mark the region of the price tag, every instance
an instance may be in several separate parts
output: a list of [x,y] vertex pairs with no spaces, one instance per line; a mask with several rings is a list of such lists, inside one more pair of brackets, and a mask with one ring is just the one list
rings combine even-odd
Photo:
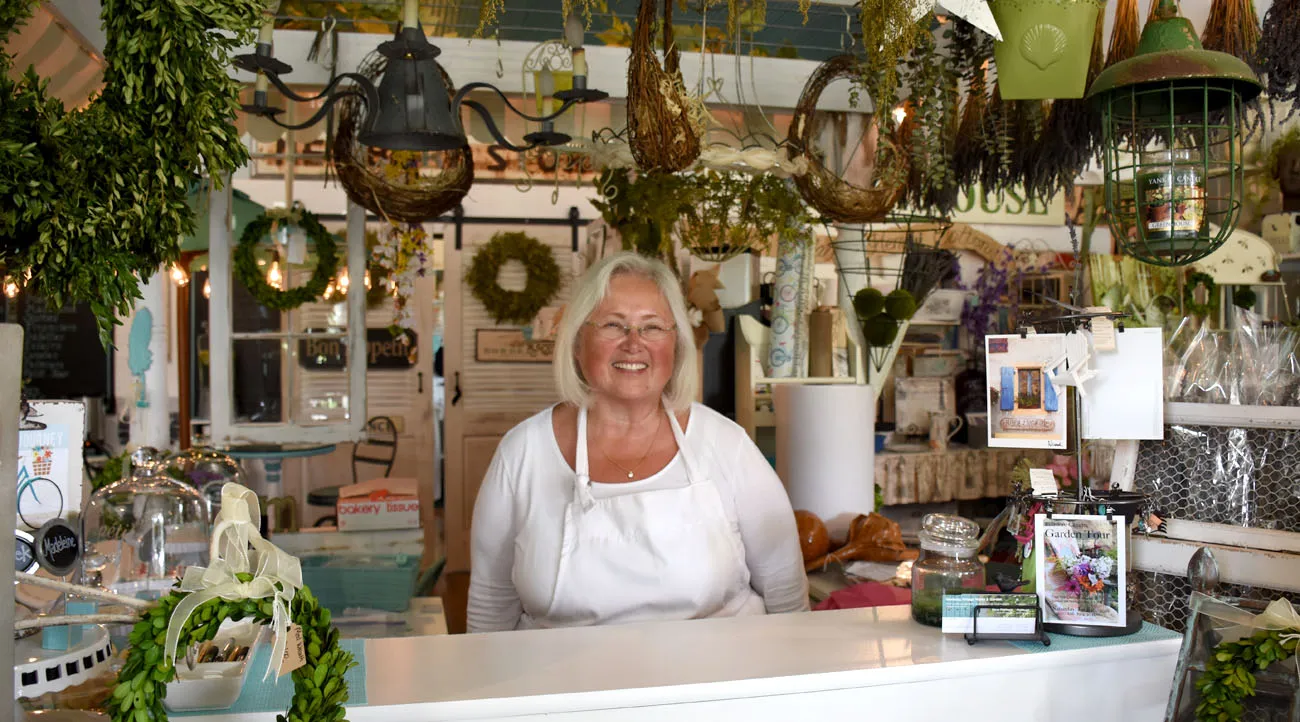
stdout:
[[1034,494],[1054,494],[1059,490],[1054,473],[1050,469],[1033,468],[1029,470],[1031,488]]
[[[1116,331],[1113,319],[1106,317],[1091,318],[1090,325],[1093,338],[1093,346],[1095,351],[1113,351],[1117,349]],[[1085,309],[1090,313],[1096,313],[1111,312],[1108,307],[1089,307]]]
[[286,633],[286,642],[282,659],[276,676],[282,676],[295,670],[305,665],[305,649],[302,628],[296,624],[289,624]]
[[80,538],[76,530],[62,519],[52,519],[41,527],[34,536],[34,548],[35,558],[39,565],[54,576],[62,577],[72,572],[79,560],[81,551]]

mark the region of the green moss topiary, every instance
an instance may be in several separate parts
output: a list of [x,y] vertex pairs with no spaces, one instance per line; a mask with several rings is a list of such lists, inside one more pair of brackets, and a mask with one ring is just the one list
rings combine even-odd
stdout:
[[853,299],[854,309],[860,321],[865,321],[883,312],[885,307],[885,297],[878,289],[866,287],[856,293]]
[[903,289],[895,289],[885,299],[884,308],[889,317],[898,322],[910,320],[917,310],[917,302],[909,292]]
[[880,314],[864,322],[864,334],[867,341],[872,347],[886,347],[892,344],[898,335],[898,322],[886,315]]

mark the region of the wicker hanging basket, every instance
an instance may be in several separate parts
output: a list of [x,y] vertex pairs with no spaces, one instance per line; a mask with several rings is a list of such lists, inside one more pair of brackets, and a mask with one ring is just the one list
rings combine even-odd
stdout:
[[[391,154],[373,154],[369,148],[357,142],[357,131],[367,110],[357,97],[339,102],[338,127],[332,149],[336,171],[349,199],[374,214],[405,223],[419,223],[436,218],[459,205],[473,183],[473,157],[469,148],[440,152],[443,170],[432,177],[419,171],[432,154],[417,154],[402,168],[392,162]],[[381,76],[387,61],[377,53],[372,53],[359,67],[358,72],[374,81]],[[455,89],[446,73],[439,67],[450,94],[454,95]]]
[[632,154],[640,171],[676,172],[690,167],[698,157],[701,149],[699,133],[690,116],[694,99],[688,97],[679,67],[679,52],[672,39],[671,21],[673,0],[665,0],[663,25],[665,52],[664,67],[659,66],[653,46],[653,37],[657,0],[640,0],[628,72],[628,127]]
[[[825,166],[814,152],[814,137],[813,116],[822,92],[834,80],[855,78],[858,74],[858,60],[852,55],[840,55],[826,61],[810,77],[802,92],[791,121],[789,140],[789,154],[792,159],[802,156],[807,164],[807,173],[795,177],[795,182],[807,203],[828,219],[841,223],[867,223],[880,220],[896,205],[905,189],[908,175],[908,162],[905,152],[878,153],[878,165],[883,158],[888,167],[882,172],[878,168],[871,188],[862,188],[847,182]],[[891,139],[894,148],[903,148],[897,139]]]

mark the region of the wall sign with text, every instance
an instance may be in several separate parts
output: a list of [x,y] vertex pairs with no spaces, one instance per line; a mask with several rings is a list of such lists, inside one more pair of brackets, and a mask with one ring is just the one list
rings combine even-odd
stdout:
[[[388,328],[367,328],[366,364],[368,369],[402,370],[412,368],[418,359],[418,337],[414,331],[406,330],[395,337]],[[347,368],[347,351],[345,339],[336,337],[299,338],[298,354],[300,367],[310,370],[341,370]]]
[[532,363],[550,363],[553,359],[555,342],[550,339],[532,339],[526,338],[522,329],[478,329],[476,333],[475,360],[479,362]]

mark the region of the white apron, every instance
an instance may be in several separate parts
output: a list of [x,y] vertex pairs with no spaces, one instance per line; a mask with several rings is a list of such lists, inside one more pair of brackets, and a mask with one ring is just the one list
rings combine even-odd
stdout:
[[738,527],[726,515],[720,493],[713,482],[701,477],[702,466],[691,451],[675,415],[668,413],[688,482],[686,487],[645,491],[596,500],[591,494],[586,426],[586,409],[578,413],[574,498],[566,507],[560,557],[552,600],[544,619],[523,618],[521,626],[574,626],[656,620],[672,620],[765,613],[764,600],[751,589]]

